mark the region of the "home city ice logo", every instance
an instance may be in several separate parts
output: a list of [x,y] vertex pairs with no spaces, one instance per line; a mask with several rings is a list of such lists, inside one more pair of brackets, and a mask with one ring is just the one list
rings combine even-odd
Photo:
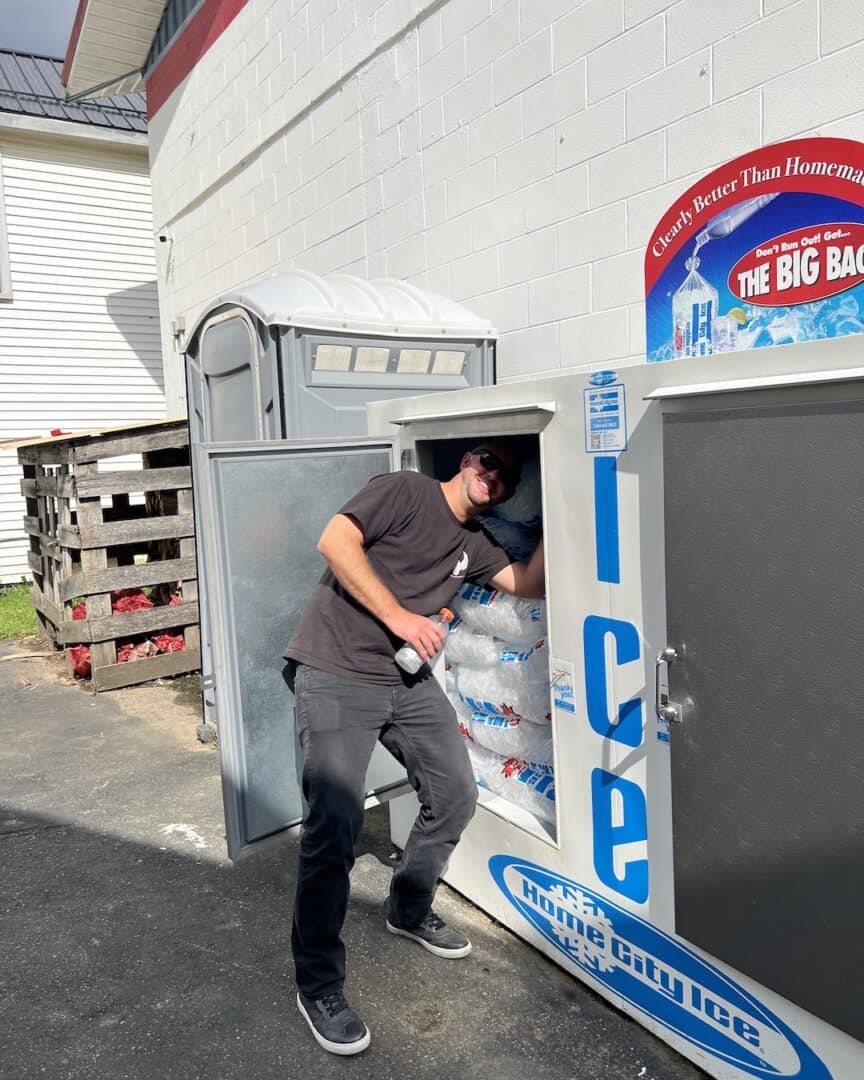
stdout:
[[831,1080],[831,1074],[811,1049],[782,1021],[737,984],[684,945],[603,897],[571,880],[552,873],[535,864],[506,855],[492,856],[488,866],[495,882],[516,910],[579,969],[641,1012],[703,1050],[753,1076],[813,1080]]

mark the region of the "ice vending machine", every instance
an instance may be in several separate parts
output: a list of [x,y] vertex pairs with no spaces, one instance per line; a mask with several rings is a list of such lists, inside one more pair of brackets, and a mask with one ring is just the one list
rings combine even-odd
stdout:
[[[864,732],[860,717],[864,695],[864,372],[858,339],[846,339],[546,379],[370,405],[370,432],[394,443],[403,466],[432,472],[448,444],[516,433],[534,439],[540,467],[546,558],[549,671],[554,749],[555,824],[539,820],[490,789],[451,860],[446,879],[450,885],[717,1078],[772,1077],[853,1080],[864,1075]],[[414,793],[390,803],[393,839],[403,844],[416,809]]]
[[[447,882],[716,1078],[772,1077],[853,1080],[864,1075],[864,964],[860,897],[864,891],[864,733],[859,716],[864,695],[864,563],[861,539],[864,522],[864,371],[856,338],[397,398],[368,406],[369,436],[201,442],[195,449],[197,530],[206,555],[214,673],[211,689],[219,718],[226,810],[234,858],[270,841],[299,822],[301,806],[288,691],[278,681],[279,657],[321,563],[315,551],[316,531],[370,475],[400,466],[445,476],[460,448],[494,435],[518,436],[538,470],[546,551],[548,692],[555,797],[551,814],[538,816],[489,787],[451,861]],[[390,799],[393,838],[403,843],[413,812],[402,771],[385,755],[369,772],[369,803]]]

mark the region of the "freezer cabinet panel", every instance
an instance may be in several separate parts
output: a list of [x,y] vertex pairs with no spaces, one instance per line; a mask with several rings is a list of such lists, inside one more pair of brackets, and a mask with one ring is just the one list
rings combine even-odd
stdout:
[[692,702],[681,724],[671,723],[676,930],[681,936],[857,1038],[864,1039],[864,918],[861,900],[864,891],[864,507],[864,402],[853,401],[669,414],[663,419],[668,643],[684,654],[668,668],[671,702]]
[[[203,529],[208,569],[208,603],[213,631],[213,665],[229,852],[233,859],[247,852],[252,845],[300,822],[302,815],[298,751],[294,743],[293,698],[284,679],[281,655],[326,564],[315,548],[326,521],[374,475],[392,471],[392,446],[388,443],[355,443],[330,447],[272,443],[228,448],[200,447],[197,473],[203,493],[198,526]],[[377,747],[367,778],[369,792],[389,789],[404,780],[404,771],[383,748]]]

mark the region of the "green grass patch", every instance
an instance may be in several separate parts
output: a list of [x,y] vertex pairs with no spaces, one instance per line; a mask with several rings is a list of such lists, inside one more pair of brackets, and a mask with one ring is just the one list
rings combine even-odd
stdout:
[[13,639],[38,635],[38,631],[35,613],[26,584],[7,586],[0,586],[0,640]]

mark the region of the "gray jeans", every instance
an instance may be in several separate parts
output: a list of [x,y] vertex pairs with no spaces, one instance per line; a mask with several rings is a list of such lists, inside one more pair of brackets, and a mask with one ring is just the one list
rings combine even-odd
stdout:
[[342,987],[345,976],[345,950],[340,936],[347,908],[350,871],[354,862],[354,846],[362,828],[366,770],[376,741],[380,741],[404,767],[422,804],[391,885],[387,917],[402,926],[416,926],[430,909],[438,881],[461,834],[473,815],[477,796],[475,781],[453,709],[434,677],[428,675],[393,685],[372,684],[328,674],[305,665],[298,665],[294,686],[298,737],[304,752],[303,791],[307,804],[301,841],[292,937],[298,988],[313,998]]

